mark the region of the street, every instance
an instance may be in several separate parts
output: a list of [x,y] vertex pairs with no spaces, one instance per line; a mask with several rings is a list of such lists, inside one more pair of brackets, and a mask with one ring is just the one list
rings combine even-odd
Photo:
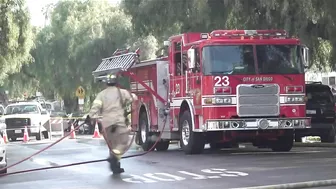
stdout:
[[[214,188],[236,188],[278,184],[330,179],[334,179],[336,174],[336,148],[310,147],[295,147],[291,152],[283,153],[275,153],[268,149],[259,149],[242,144],[239,149],[225,149],[215,152],[208,150],[202,155],[185,155],[176,144],[172,144],[168,152],[152,152],[144,156],[121,160],[126,172],[119,176],[112,176],[107,162],[88,164],[64,168],[6,176],[0,178],[0,189],[15,189],[19,188],[26,189],[99,189],[112,188],[124,189],[153,188],[168,189],[203,188],[207,189]],[[35,168],[73,163],[83,161],[103,159],[108,156],[107,148],[101,139],[94,139],[90,136],[82,139],[67,139],[27,161],[8,170],[10,172]],[[8,144],[8,160],[9,166],[51,144],[52,141],[46,140],[37,143],[34,139],[26,145],[20,141]],[[132,146],[128,154],[142,153],[136,147]]]

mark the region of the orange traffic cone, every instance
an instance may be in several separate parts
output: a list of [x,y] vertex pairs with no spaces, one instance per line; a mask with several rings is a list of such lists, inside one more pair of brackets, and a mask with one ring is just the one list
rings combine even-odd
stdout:
[[71,134],[69,138],[71,139],[75,139],[76,137],[76,135],[74,130],[74,126],[72,123],[71,128]]
[[8,138],[6,130],[4,130],[3,133],[3,139],[5,143],[8,143]]
[[98,123],[97,121],[95,125],[95,129],[94,133],[93,138],[100,138],[99,127],[98,128]]
[[25,143],[29,141],[29,136],[27,128],[27,127],[26,125],[24,131],[23,142]]

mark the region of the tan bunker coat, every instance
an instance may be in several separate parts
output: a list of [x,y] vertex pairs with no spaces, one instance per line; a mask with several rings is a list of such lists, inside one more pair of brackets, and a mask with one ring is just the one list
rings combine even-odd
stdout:
[[126,120],[124,114],[125,108],[122,103],[130,103],[134,100],[138,100],[137,99],[136,95],[129,93],[127,90],[112,86],[110,86],[105,89],[99,93],[94,101],[91,109],[88,115],[92,118],[100,112],[102,116],[102,122],[103,134],[106,138],[105,139],[111,149],[113,154],[119,157],[125,153],[129,145],[129,132],[130,132],[125,123]]

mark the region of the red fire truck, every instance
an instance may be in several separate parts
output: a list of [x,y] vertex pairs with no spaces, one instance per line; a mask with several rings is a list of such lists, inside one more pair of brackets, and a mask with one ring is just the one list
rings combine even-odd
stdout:
[[310,121],[305,112],[305,79],[304,70],[309,61],[308,55],[309,49],[300,43],[299,39],[289,37],[285,30],[216,30],[209,33],[186,33],[170,37],[168,41],[163,42],[167,53],[153,60],[139,61],[139,52],[130,52],[116,53],[111,57],[105,58],[93,73],[97,80],[103,80],[107,73],[118,72],[130,78],[132,92],[138,94],[139,100],[132,105],[132,128],[137,134],[137,142],[145,150],[149,150],[161,133],[161,140],[155,147],[157,151],[167,150],[171,141],[179,141],[183,150],[188,154],[202,153],[207,143],[211,148],[216,149],[233,146],[243,142],[252,142],[254,146],[270,148],[274,151],[290,151],[293,145],[293,134],[295,129],[310,128]]

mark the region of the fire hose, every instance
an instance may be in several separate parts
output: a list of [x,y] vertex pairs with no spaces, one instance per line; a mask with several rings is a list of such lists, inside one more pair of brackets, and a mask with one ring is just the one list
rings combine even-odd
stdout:
[[[12,172],[3,174],[0,174],[0,177],[30,172],[39,171],[45,170],[62,168],[67,167],[79,165],[95,163],[101,162],[108,161],[107,157],[106,159],[102,159],[96,160],[86,161],[68,164],[49,167],[45,167],[33,169],[29,169],[25,170]],[[4,168],[0,169],[0,171],[13,167],[26,161],[48,149],[55,145],[66,138],[67,137],[73,132],[85,124],[83,123],[74,128],[74,129],[64,136],[51,144],[50,145],[27,157],[22,160]],[[142,153],[134,154],[122,157],[122,159],[124,159],[141,156],[145,155],[154,150],[157,144],[161,139],[164,130],[166,125],[167,120],[167,116],[166,116],[163,122],[163,126],[158,138],[157,139],[153,145],[149,150]],[[128,150],[131,146],[134,140],[136,133],[135,133],[127,149]],[[109,149],[111,149],[108,142],[106,141],[105,134],[103,134],[103,136],[106,142],[109,147]]]

